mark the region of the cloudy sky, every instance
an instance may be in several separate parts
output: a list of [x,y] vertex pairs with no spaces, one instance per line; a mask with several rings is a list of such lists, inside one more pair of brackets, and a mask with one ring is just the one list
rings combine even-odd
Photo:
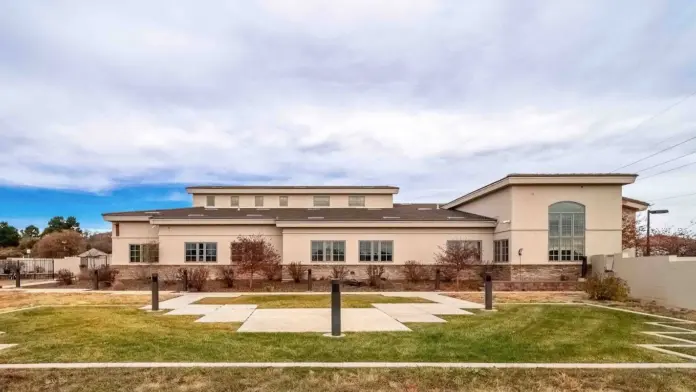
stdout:
[[664,224],[686,226],[696,218],[696,196],[673,197],[696,192],[696,165],[660,173],[696,161],[696,150],[695,139],[631,166],[623,166],[696,135],[696,61],[696,1],[672,1],[426,1],[388,0],[208,1],[204,2],[134,1],[3,1],[0,9],[0,218],[21,227],[31,223],[42,225],[53,215],[77,215],[85,228],[104,228],[100,214],[106,211],[184,206],[190,204],[182,188],[190,184],[385,184],[401,186],[398,201],[446,201],[512,172],[638,172],[646,178],[624,189],[624,195],[649,201],[672,212],[655,219]]

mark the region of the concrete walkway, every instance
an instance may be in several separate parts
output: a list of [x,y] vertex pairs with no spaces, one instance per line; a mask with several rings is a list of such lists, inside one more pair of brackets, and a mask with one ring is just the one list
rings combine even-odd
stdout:
[[42,363],[20,364],[0,364],[0,369],[87,369],[110,368],[333,368],[337,369],[356,368],[462,368],[466,369],[497,368],[555,369],[696,369],[696,363],[465,363],[433,362],[133,362],[119,363],[106,362],[102,363]]

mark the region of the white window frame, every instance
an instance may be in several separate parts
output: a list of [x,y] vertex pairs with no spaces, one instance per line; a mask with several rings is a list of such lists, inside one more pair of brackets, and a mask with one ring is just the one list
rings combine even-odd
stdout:
[[348,202],[349,207],[365,207],[365,196],[363,195],[349,195]]
[[[310,240],[310,258],[311,262],[346,262],[346,241],[340,240]],[[342,248],[342,254],[336,252],[337,248]],[[321,255],[317,252],[315,258],[315,250],[321,251]],[[337,247],[338,243],[341,245]]]
[[[394,240],[359,240],[358,244],[359,258],[358,256],[359,262],[390,263],[394,262]],[[389,249],[388,257],[382,254],[383,249]],[[364,252],[364,249],[369,245],[369,253]],[[384,258],[388,258],[390,260],[381,260]]]
[[[142,263],[143,261],[143,244],[129,244],[129,263]],[[137,260],[134,260],[134,255],[136,255]]]
[[258,196],[254,196],[254,203],[255,207],[263,207],[264,205],[264,196],[262,195],[256,195]]
[[509,252],[509,239],[500,239],[498,240],[494,240],[494,263],[507,263],[510,261]]
[[286,195],[283,195],[279,196],[279,206],[282,207],[288,207],[289,205],[289,197]]
[[[313,198],[313,206],[316,207],[330,207],[330,195],[314,195]],[[322,201],[318,202],[318,200],[324,200],[325,197],[326,202]]]
[[239,196],[237,195],[233,195],[231,196],[230,197],[230,206],[233,207],[239,207]]
[[[571,201],[562,201],[550,205],[548,209],[548,260],[551,262],[576,262],[581,261],[581,257],[586,255],[586,208],[583,204]],[[574,207],[569,208],[565,211],[558,211],[558,207]],[[556,211],[551,211],[555,207]]]
[[188,263],[191,262],[202,262],[213,263],[217,262],[217,258],[218,254],[217,249],[217,242],[185,242],[185,254],[184,261]]
[[[206,195],[206,207],[215,207],[215,195]],[[211,202],[212,200],[212,204]]]

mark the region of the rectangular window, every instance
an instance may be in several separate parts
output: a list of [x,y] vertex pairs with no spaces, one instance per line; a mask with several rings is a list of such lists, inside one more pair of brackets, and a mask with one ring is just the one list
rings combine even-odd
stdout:
[[230,206],[233,207],[239,207],[239,196],[230,196]]
[[329,207],[330,205],[330,196],[326,195],[319,195],[313,197],[313,206],[316,207]]
[[115,223],[114,226],[114,236],[118,237],[120,234],[120,225],[119,223]]
[[217,243],[212,242],[210,243],[190,243],[186,242],[185,245],[185,262],[217,262]]
[[207,195],[209,196],[206,196],[206,206],[209,207],[214,207],[215,205],[215,196],[211,195]]
[[328,262],[332,261],[337,262],[345,262],[345,241],[313,241],[311,243],[311,260],[314,262]]
[[446,243],[446,247],[449,248],[453,246],[459,246],[470,247],[476,250],[478,254],[478,259],[480,262],[482,253],[482,241],[460,240],[448,240]]
[[287,207],[288,205],[288,196],[279,196],[279,206],[282,207]]
[[361,240],[359,243],[359,261],[366,262],[393,262],[393,241],[365,241]]
[[129,247],[129,262],[132,263],[139,263],[143,261],[143,259],[142,244],[130,244]]
[[353,195],[349,196],[349,207],[364,207],[365,205],[365,196],[364,196]]
[[509,240],[505,239],[506,240],[498,240],[494,241],[494,262],[509,262]]
[[255,196],[255,206],[258,207],[263,207],[264,205],[264,196]]

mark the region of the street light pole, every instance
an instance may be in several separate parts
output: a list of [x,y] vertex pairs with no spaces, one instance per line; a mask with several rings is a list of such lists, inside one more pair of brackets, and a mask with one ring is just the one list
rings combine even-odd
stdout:
[[664,210],[648,210],[647,213],[648,213],[647,218],[647,226],[646,247],[646,252],[645,256],[650,256],[651,251],[650,244],[650,237],[651,233],[650,222],[650,216],[653,214],[666,214],[670,212],[666,209],[662,209]]

